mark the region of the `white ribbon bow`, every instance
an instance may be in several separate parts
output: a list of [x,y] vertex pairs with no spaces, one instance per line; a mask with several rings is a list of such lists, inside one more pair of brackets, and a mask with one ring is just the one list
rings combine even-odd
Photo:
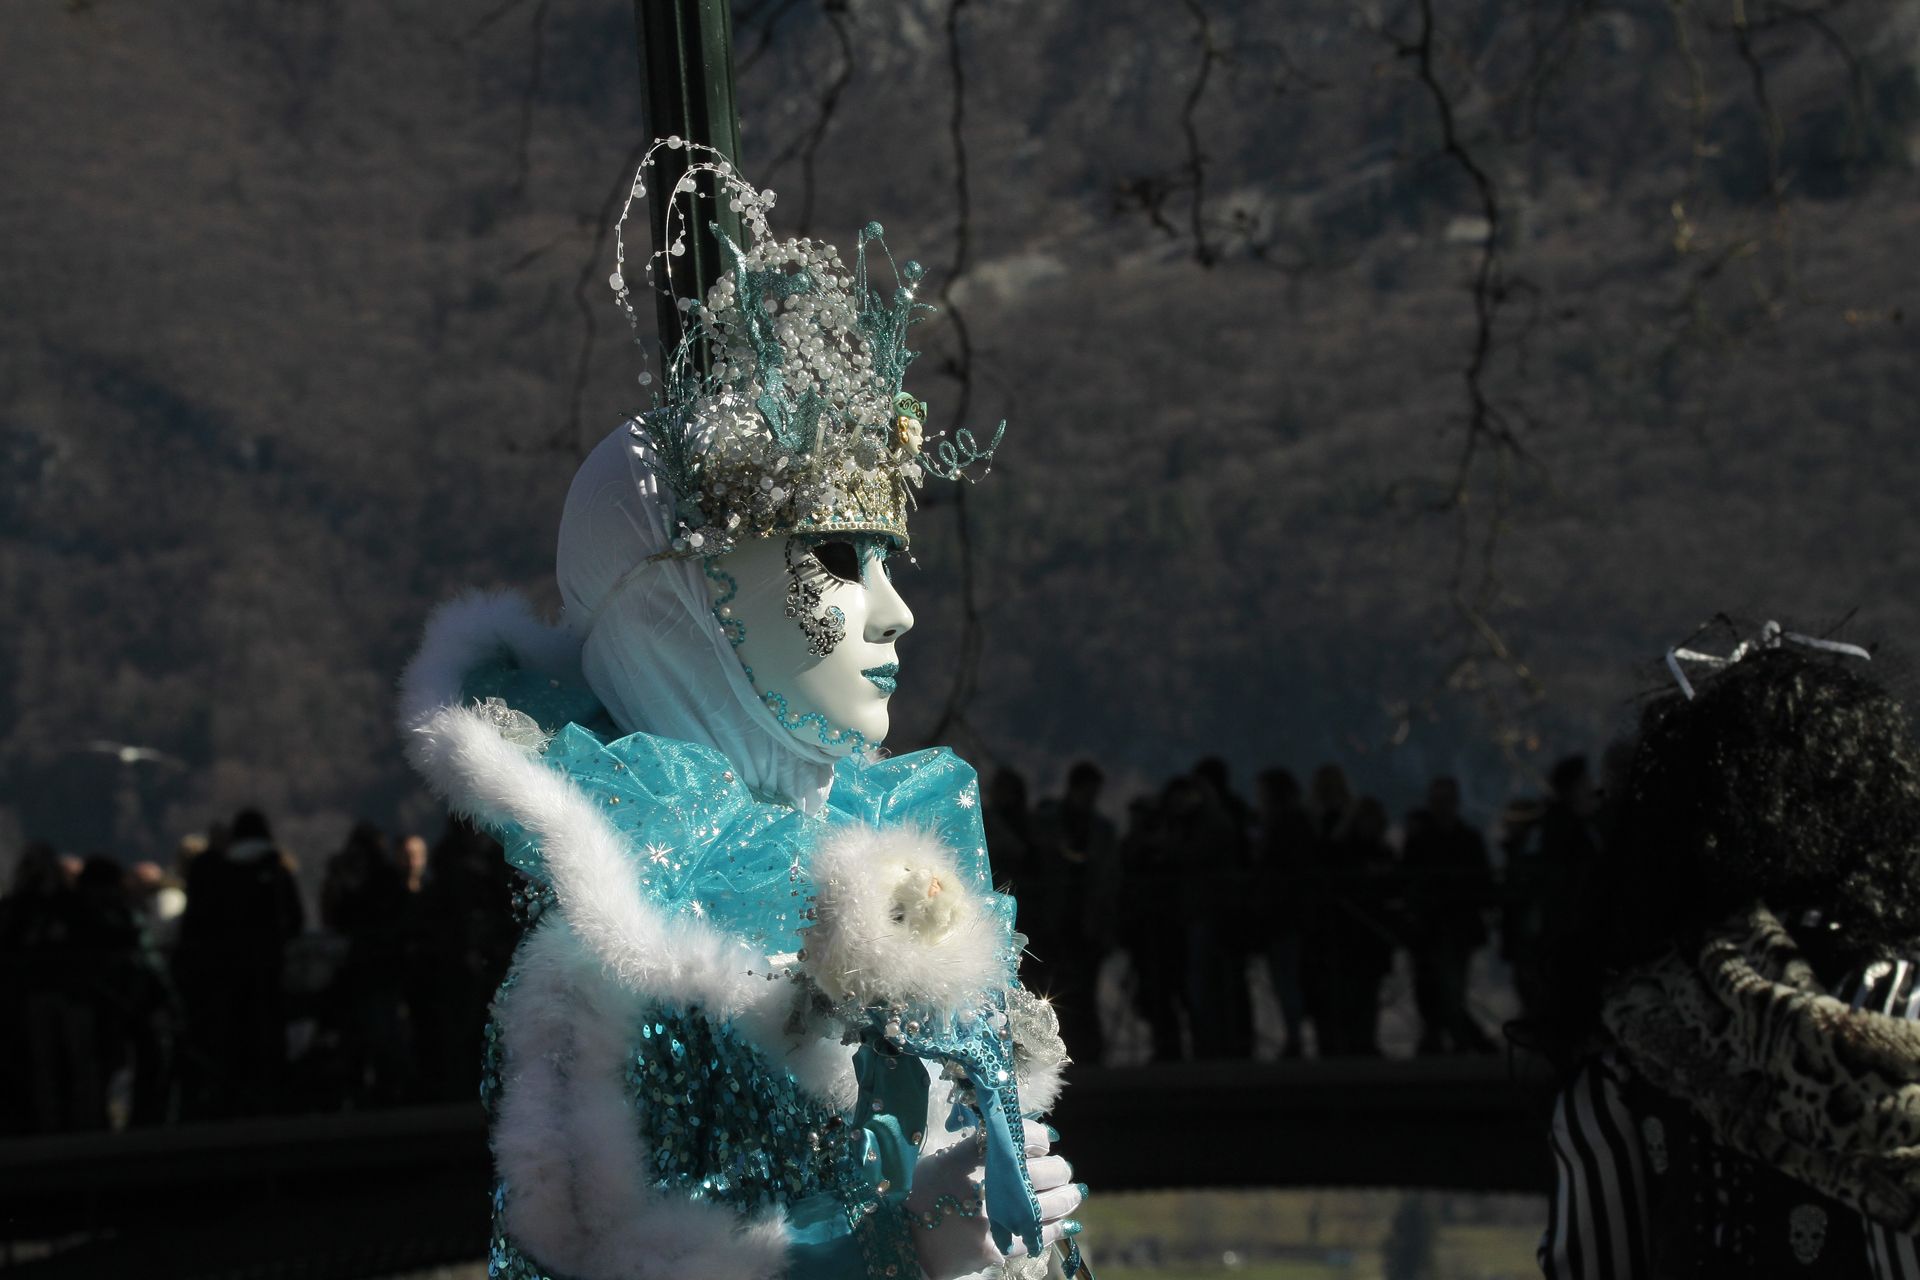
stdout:
[[1681,665],[1683,661],[1700,663],[1715,667],[1726,667],[1738,662],[1751,653],[1759,650],[1777,648],[1784,642],[1870,661],[1871,654],[1861,646],[1784,631],[1777,621],[1767,621],[1757,639],[1741,643],[1726,657],[1702,653],[1686,648],[1670,648],[1666,654],[1666,663],[1687,700],[1693,700],[1697,694]]

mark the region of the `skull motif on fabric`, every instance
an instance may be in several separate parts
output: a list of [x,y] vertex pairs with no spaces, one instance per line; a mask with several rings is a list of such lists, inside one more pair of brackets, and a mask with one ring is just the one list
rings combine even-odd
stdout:
[[1828,1217],[1825,1209],[1810,1203],[1794,1206],[1789,1215],[1789,1239],[1796,1261],[1809,1265],[1818,1259],[1826,1240]]
[[1656,1174],[1663,1174],[1667,1171],[1669,1160],[1664,1126],[1658,1118],[1649,1116],[1643,1119],[1641,1125],[1641,1132],[1646,1152]]

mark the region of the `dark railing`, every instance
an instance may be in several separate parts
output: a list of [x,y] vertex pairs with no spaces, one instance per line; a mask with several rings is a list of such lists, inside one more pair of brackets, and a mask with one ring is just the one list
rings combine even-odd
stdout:
[[[374,1277],[481,1258],[486,1245],[489,1168],[483,1117],[477,1106],[464,1105],[0,1141],[0,1254],[22,1277]],[[1169,1064],[1075,1071],[1055,1115],[1065,1153],[1095,1189],[1110,1192],[1171,1188],[1385,1186],[1488,1191],[1544,1191],[1549,1173],[1544,1138],[1545,1087],[1497,1057],[1439,1059]]]

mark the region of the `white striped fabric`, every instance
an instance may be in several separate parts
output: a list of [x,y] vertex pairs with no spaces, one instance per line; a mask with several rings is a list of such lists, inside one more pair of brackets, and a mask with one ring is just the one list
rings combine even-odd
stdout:
[[1612,1277],[1629,1278],[1646,1274],[1646,1201],[1640,1142],[1633,1117],[1622,1101],[1618,1083],[1603,1061],[1588,1063],[1557,1099],[1549,1138],[1559,1175],[1551,1218],[1539,1248],[1539,1262],[1548,1280],[1593,1280]]
[[[1871,1009],[1885,1014],[1913,1019],[1920,1015],[1920,970],[1905,960],[1877,963],[1868,967],[1850,1001],[1854,1009]],[[1920,1280],[1920,1262],[1912,1235],[1892,1231],[1869,1220],[1867,1233],[1870,1271],[1875,1280]]]

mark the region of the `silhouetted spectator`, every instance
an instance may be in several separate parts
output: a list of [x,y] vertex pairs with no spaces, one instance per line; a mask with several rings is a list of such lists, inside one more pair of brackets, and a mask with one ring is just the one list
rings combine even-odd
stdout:
[[1529,851],[1545,802],[1540,796],[1510,797],[1500,814],[1496,841],[1504,861],[1498,896],[1500,901],[1499,952],[1515,979],[1516,992],[1524,1007],[1529,994],[1518,978],[1527,966],[1540,929],[1540,901],[1535,889],[1536,869]]
[[[149,1074],[146,1086],[153,1088],[151,1073],[160,1067],[154,1056],[154,1020],[164,1012],[167,992],[152,964],[128,887],[128,872],[115,860],[97,855],[86,858],[76,884],[77,910],[74,919],[72,964],[79,991],[91,1010],[93,1031],[92,1053],[99,1095],[85,1099],[84,1128],[104,1127],[110,1119],[106,1085],[123,1069],[134,1075],[142,1064]],[[143,1113],[143,1122],[156,1120],[151,1099]]]
[[180,918],[184,913],[186,901],[184,883],[153,861],[141,861],[129,868],[129,890],[135,910],[139,916],[145,938],[150,945],[163,953],[171,949],[177,939]]
[[462,962],[456,922],[441,916],[442,896],[438,891],[441,871],[424,837],[412,832],[396,840],[393,851],[402,893],[397,931],[402,953],[397,974],[400,986],[400,1041],[407,1057],[396,1079],[399,1088],[393,1100],[410,1102],[437,1096],[447,1043],[454,1038],[455,1005],[461,994],[460,973]]
[[1251,807],[1231,786],[1230,768],[1224,757],[1210,756],[1202,759],[1194,766],[1193,773],[1212,788],[1227,819],[1235,841],[1241,847],[1231,850],[1235,864],[1245,863],[1245,846],[1250,844],[1255,815]]
[[8,1027],[16,1028],[18,1051],[0,1054],[9,1087],[0,1094],[10,1132],[45,1133],[96,1125],[93,1109],[104,1099],[104,1085],[94,1050],[95,1030],[93,1010],[81,987],[75,961],[80,904],[66,862],[52,846],[39,842],[27,845],[16,867],[11,891],[0,903],[0,970],[9,976],[0,986],[0,1007]]
[[400,841],[397,851],[398,864],[402,874],[406,891],[411,894],[419,894],[425,886],[430,862],[430,850],[425,838],[417,834],[409,834]]
[[210,823],[205,835],[190,834],[181,838],[176,848],[174,872],[184,885],[190,882],[190,874],[193,864],[208,852],[225,849],[231,842],[230,831],[227,823],[217,821]]
[[1483,912],[1491,892],[1491,865],[1483,836],[1461,819],[1459,783],[1453,778],[1440,776],[1429,785],[1427,810],[1411,819],[1402,859],[1407,879],[1410,926],[1408,937],[1413,966],[1415,998],[1422,1025],[1419,1053],[1490,1051],[1494,1045],[1468,1009],[1468,969],[1473,955],[1488,939]]
[[1267,960],[1286,1035],[1283,1056],[1302,1056],[1307,1012],[1302,977],[1305,913],[1301,899],[1306,865],[1313,852],[1313,828],[1302,801],[1299,783],[1289,771],[1275,768],[1264,771],[1258,778],[1258,818],[1254,848],[1256,887],[1252,896],[1262,923],[1255,940],[1264,935]]
[[427,861],[427,871],[409,932],[405,966],[407,1007],[413,1047],[414,1097],[425,1102],[469,1099],[478,1085],[482,1037],[491,996],[505,973],[516,938],[510,903],[510,870],[496,841],[464,820],[449,820]]
[[1328,938],[1342,931],[1328,914],[1336,909],[1334,871],[1338,864],[1336,848],[1345,838],[1352,818],[1354,799],[1348,779],[1340,766],[1330,762],[1319,765],[1311,776],[1305,804],[1312,841],[1296,882],[1308,922],[1303,934],[1301,975],[1304,1004],[1315,1028],[1318,1053],[1328,1054],[1327,1028],[1334,1004],[1334,964],[1323,948]]
[[1024,932],[1035,922],[1029,918],[1039,908],[1041,895],[1037,880],[1028,789],[1024,776],[1004,765],[996,769],[987,786],[982,816],[995,886],[1016,896],[1020,913],[1020,928]]
[[1119,847],[1122,870],[1119,916],[1119,941],[1131,959],[1137,1010],[1149,1026],[1155,1061],[1179,1061],[1183,1056],[1181,1026],[1186,997],[1186,940],[1183,926],[1169,912],[1184,901],[1180,853],[1169,840],[1164,796],[1141,796],[1130,802],[1127,829]]
[[1575,755],[1558,761],[1549,775],[1551,798],[1541,818],[1539,830],[1539,853],[1552,867],[1587,867],[1599,849],[1599,839],[1594,820],[1599,808],[1599,797],[1585,756]]
[[1104,1050],[1098,1013],[1097,982],[1102,963],[1115,944],[1120,869],[1115,828],[1096,808],[1105,777],[1096,764],[1082,759],[1070,768],[1064,795],[1039,806],[1032,823],[1044,891],[1044,946],[1033,947],[1042,960],[1045,986],[1061,1019],[1062,1033],[1082,1062],[1099,1063]]
[[1596,822],[1599,798],[1584,756],[1574,754],[1557,762],[1549,774],[1550,797],[1536,820],[1517,835],[1508,853],[1509,935],[1505,943],[1523,1010],[1530,1015],[1540,1013],[1554,983],[1559,949],[1570,941],[1569,923],[1583,917],[1581,895],[1595,865],[1600,843]]
[[327,928],[347,940],[346,957],[334,980],[333,996],[350,1096],[359,1104],[390,1105],[401,1100],[409,1087],[411,1054],[405,1021],[406,924],[410,906],[406,877],[389,848],[385,834],[371,822],[360,821],[351,830],[344,846],[328,861],[322,891],[322,919]]
[[[1395,941],[1385,915],[1385,882],[1392,869],[1393,852],[1387,841],[1388,821],[1384,805],[1367,796],[1352,805],[1345,825],[1333,826],[1316,843],[1316,868],[1322,893],[1307,940],[1308,1003],[1314,1019],[1321,1056],[1378,1055],[1377,1030],[1380,983],[1390,968]],[[1331,798],[1335,790],[1329,786],[1323,794]]]
[[1622,738],[1611,742],[1602,754],[1600,786],[1595,801],[1595,813],[1592,825],[1600,850],[1605,851],[1613,845],[1636,745],[1632,738]]
[[1245,996],[1243,975],[1235,984],[1223,939],[1240,914],[1232,899],[1237,868],[1232,861],[1235,845],[1232,822],[1210,785],[1192,774],[1169,781],[1163,796],[1164,837],[1173,860],[1175,882],[1161,907],[1177,906],[1176,923],[1185,945],[1181,968],[1193,1053],[1198,1058],[1230,1056],[1239,1051],[1233,1009]]
[[1316,768],[1311,778],[1307,807],[1316,840],[1327,841],[1342,838],[1352,817],[1354,798],[1344,770],[1338,764],[1326,763]]
[[205,947],[197,947],[189,941],[187,923],[193,887],[203,876],[194,873],[212,853],[223,853],[229,843],[228,825],[223,822],[212,822],[205,835],[184,835],[176,846],[175,869],[188,900],[173,928],[170,970],[181,1013],[176,1067],[179,1078],[179,1108],[182,1119],[203,1119],[212,1112],[211,1100],[219,1075],[203,1032],[218,998],[213,989],[220,981],[215,959]]
[[237,814],[228,846],[211,848],[193,861],[175,971],[187,1008],[190,1033],[208,1069],[192,1102],[195,1113],[216,1116],[261,1114],[279,1105],[286,1063],[284,977],[285,945],[301,931],[305,914],[290,859],[274,842],[266,818],[254,809]]
[[1224,758],[1213,756],[1198,761],[1192,774],[1208,792],[1210,808],[1219,816],[1223,837],[1205,859],[1212,885],[1211,908],[1206,917],[1206,935],[1192,959],[1205,984],[1204,1000],[1208,1013],[1204,1030],[1196,1030],[1196,1053],[1203,1057],[1250,1057],[1253,1049],[1253,1012],[1247,973],[1249,959],[1262,946],[1261,927],[1255,920],[1251,860],[1252,810],[1231,788],[1229,768]]
[[164,1123],[174,1118],[176,1094],[176,1053],[182,1026],[180,1006],[169,976],[168,958],[175,944],[186,901],[184,887],[156,863],[144,860],[130,868],[125,882],[139,935],[139,961],[149,1000],[130,1030],[134,1074],[129,1123],[137,1127]]

